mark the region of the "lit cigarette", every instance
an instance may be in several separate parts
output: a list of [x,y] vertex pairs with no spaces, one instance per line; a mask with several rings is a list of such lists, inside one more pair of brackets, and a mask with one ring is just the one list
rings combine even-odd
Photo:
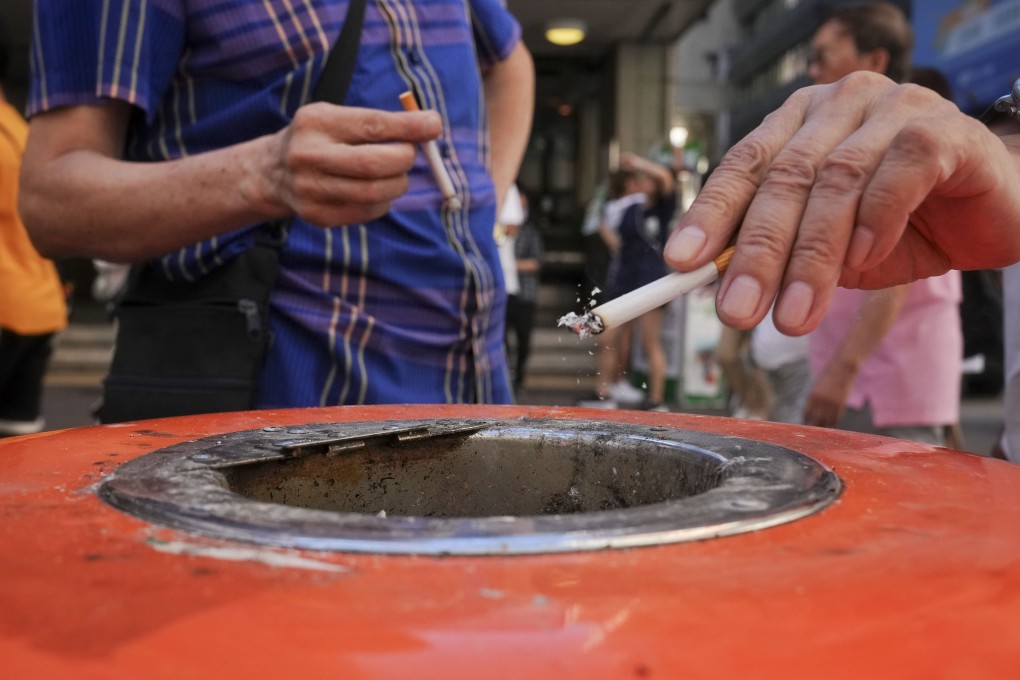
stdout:
[[[446,204],[451,210],[459,210],[462,204],[457,196],[452,182],[441,157],[438,146],[435,140],[431,140],[423,144],[423,149],[435,179],[439,187]],[[412,92],[408,91],[401,94],[399,98],[405,110],[410,112],[421,111],[417,101]]]
[[620,326],[689,292],[715,281],[728,267],[733,251],[732,247],[725,250],[711,262],[694,271],[683,273],[675,272],[596,307],[580,316],[572,312],[559,319],[558,325],[567,327],[581,337],[600,334],[606,329]]

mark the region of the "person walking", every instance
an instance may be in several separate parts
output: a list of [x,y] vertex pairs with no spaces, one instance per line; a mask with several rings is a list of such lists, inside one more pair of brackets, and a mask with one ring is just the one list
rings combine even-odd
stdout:
[[[634,173],[638,190],[643,199],[628,206],[619,221],[618,248],[609,281],[609,299],[618,297],[660,278],[666,274],[662,253],[671,229],[677,208],[675,177],[671,169],[656,162],[631,154],[621,156],[621,167]],[[646,399],[638,405],[639,409],[662,411],[669,410],[664,403],[666,372],[666,359],[661,340],[661,332],[664,307],[646,313],[637,319],[600,336],[600,347],[604,344],[611,351],[616,337],[631,333],[630,325],[640,328],[642,345],[648,365],[648,389]],[[600,375],[604,367],[600,363]]]
[[517,290],[507,296],[507,332],[515,338],[515,356],[513,382],[515,395],[523,388],[531,346],[532,333],[536,316],[541,269],[544,256],[544,245],[540,229],[531,217],[528,195],[520,192],[521,218],[516,224],[509,223],[504,226],[513,242],[515,271],[518,283]]
[[[962,354],[962,334],[958,307],[962,296],[959,271],[871,293],[837,288],[830,310],[818,329],[808,338],[809,356],[814,378],[804,409],[804,421],[810,424],[874,433],[928,443],[945,444],[947,429],[958,421]],[[900,9],[885,2],[873,2],[838,10],[817,30],[812,45],[811,77],[820,85],[834,82],[854,71],[871,70],[901,82],[909,78],[909,57],[913,43],[911,27]]]

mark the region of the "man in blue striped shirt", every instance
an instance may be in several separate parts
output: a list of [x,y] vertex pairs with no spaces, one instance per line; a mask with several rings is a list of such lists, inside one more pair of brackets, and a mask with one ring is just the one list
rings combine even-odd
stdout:
[[[368,0],[356,64],[343,106],[307,103],[328,52],[344,24],[348,0],[36,0],[32,56],[31,129],[20,204],[36,244],[51,256],[77,255],[116,261],[148,261],[167,281],[196,281],[251,247],[259,224],[293,217],[269,305],[273,340],[262,374],[257,405],[262,408],[343,404],[508,402],[512,399],[502,345],[505,300],[493,230],[495,209],[515,177],[530,129],[534,72],[518,26],[502,0]],[[435,138],[461,203],[444,201],[417,143]],[[425,112],[402,113],[398,96],[409,89],[416,93]]]

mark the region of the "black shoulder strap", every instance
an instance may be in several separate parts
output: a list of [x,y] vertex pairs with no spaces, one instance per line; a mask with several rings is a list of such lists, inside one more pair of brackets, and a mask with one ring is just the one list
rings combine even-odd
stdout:
[[312,101],[323,101],[339,105],[343,103],[353,71],[361,38],[366,0],[349,0],[348,10],[340,36],[331,50],[312,96]]

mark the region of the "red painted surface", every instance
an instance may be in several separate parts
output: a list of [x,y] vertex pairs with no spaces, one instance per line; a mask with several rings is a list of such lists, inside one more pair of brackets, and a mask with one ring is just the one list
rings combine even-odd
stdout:
[[[989,459],[876,437],[756,422],[652,413],[523,407],[413,407],[302,410],[206,416],[72,430],[0,441],[0,676],[7,678],[578,678],[1020,678],[1020,467]],[[655,424],[749,437],[799,450],[831,466],[847,485],[840,501],[814,516],[758,532],[707,541],[629,550],[540,556],[425,558],[288,551],[217,541],[146,524],[101,503],[90,488],[118,465],[158,448],[213,434],[275,425],[361,420],[524,416]],[[305,561],[303,566],[272,566],[272,560]]]

